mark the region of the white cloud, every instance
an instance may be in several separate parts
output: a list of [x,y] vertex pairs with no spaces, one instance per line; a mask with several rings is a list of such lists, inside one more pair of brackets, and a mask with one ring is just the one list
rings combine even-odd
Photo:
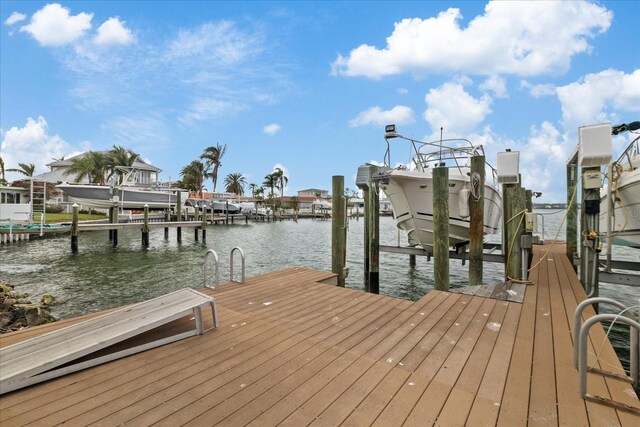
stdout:
[[27,16],[24,14],[17,12],[14,11],[4,22],[6,25],[11,26],[18,22],[25,20]]
[[129,29],[124,26],[124,22],[120,21],[118,17],[111,17],[100,26],[93,41],[98,45],[126,45],[132,43],[134,39],[133,35],[130,29]]
[[489,92],[493,92],[497,98],[508,98],[508,95],[506,87],[506,80],[499,76],[492,76],[479,85],[479,89]]
[[264,133],[272,136],[279,132],[281,130],[281,126],[278,124],[274,123],[272,124],[266,125],[263,129]]
[[562,73],[569,69],[572,56],[591,50],[588,39],[608,30],[614,14],[598,4],[587,2],[522,2],[490,1],[485,8],[484,14],[473,18],[465,29],[460,26],[462,15],[458,8],[450,8],[429,19],[411,18],[395,23],[393,33],[387,37],[387,45],[382,49],[364,44],[354,49],[346,56],[339,55],[332,65],[333,75],[362,76],[374,79],[407,72],[422,74],[459,72],[486,75],[504,74],[533,75]]
[[556,86],[552,84],[537,84],[535,85],[531,84],[525,80],[520,81],[520,87],[529,91],[530,96],[537,99],[543,97],[555,95],[556,91]]
[[34,38],[43,46],[62,46],[71,43],[80,38],[91,28],[91,21],[94,14],[80,13],[71,17],[68,8],[64,8],[59,4],[55,3],[46,5],[41,9],[34,13],[29,24],[21,27],[20,31],[29,33]]
[[195,122],[218,119],[246,109],[245,105],[237,104],[224,100],[214,99],[199,99],[192,103],[192,104],[188,109],[179,119],[182,123],[188,124],[192,124]]
[[409,91],[405,88],[398,88],[397,91],[397,93],[403,95],[403,94],[407,94],[408,92]]
[[463,135],[471,132],[484,120],[487,115],[491,113],[491,105],[492,101],[491,97],[486,94],[479,99],[475,99],[467,92],[461,84],[453,83],[446,83],[438,88],[430,90],[425,97],[427,108],[424,114],[424,118],[429,124],[434,133],[442,127],[448,135]]
[[168,59],[178,59],[193,58],[198,61],[205,60],[215,61],[224,65],[237,64],[263,50],[260,37],[237,29],[234,23],[229,21],[223,21],[218,23],[206,23],[193,30],[185,29],[180,30],[177,35],[168,45],[166,55]]
[[640,69],[636,70],[630,74],[626,74],[622,71],[608,69],[599,73],[588,74],[576,82],[557,88],[557,94],[562,106],[563,125],[567,131],[576,132],[579,126],[618,120],[618,112],[640,112]]
[[122,145],[135,150],[146,151],[151,151],[159,149],[169,144],[171,131],[168,127],[166,118],[159,114],[151,113],[147,115],[135,116],[122,116],[111,119],[102,124],[101,128],[109,134],[112,143]]
[[[11,127],[5,134],[0,146],[6,169],[13,168],[18,168],[18,163],[33,163],[36,167],[36,174],[40,174],[48,171],[46,164],[50,163],[53,158],[59,158],[68,153],[70,145],[57,135],[49,135],[47,121],[41,116],[36,120],[29,117],[24,127]],[[7,180],[10,181],[25,177],[20,174],[12,172],[7,172]]]
[[357,127],[372,124],[383,126],[389,124],[395,124],[399,125],[412,123],[415,122],[412,109],[406,106],[398,105],[389,110],[383,110],[377,106],[373,107],[361,112],[353,119],[349,123],[349,127]]
[[567,154],[565,150],[565,142],[561,134],[552,123],[544,121],[539,128],[532,126],[530,130],[530,136],[525,150],[521,153],[521,157],[524,162],[534,164],[538,163],[557,162],[564,164],[567,158]]

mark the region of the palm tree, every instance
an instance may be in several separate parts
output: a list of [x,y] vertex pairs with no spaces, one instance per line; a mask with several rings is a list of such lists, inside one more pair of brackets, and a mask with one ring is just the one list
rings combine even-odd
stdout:
[[254,183],[250,183],[248,187],[252,194],[252,197],[256,198],[256,191],[258,187],[259,189],[258,185]]
[[[24,175],[28,177],[33,177],[35,170],[36,166],[32,163],[18,163],[19,168],[14,168],[8,169],[5,171],[10,172],[17,172]],[[4,170],[4,166],[3,164],[3,168]],[[3,175],[4,177],[4,172]]]
[[181,169],[180,175],[182,176],[182,182],[184,187],[191,191],[199,192],[201,198],[203,198],[203,184],[205,176],[205,166],[201,161],[195,160],[189,164]]
[[270,188],[271,191],[269,195],[269,196],[272,200],[274,196],[274,188],[275,188],[277,184],[276,177],[273,172],[272,174],[267,174],[264,179],[263,185],[267,188]]
[[122,175],[122,171],[118,169],[118,166],[130,167],[134,165],[135,161],[139,158],[139,154],[137,154],[132,151],[119,146],[114,145],[112,150],[107,153],[105,159],[106,165],[109,170],[109,174],[107,179],[111,178],[114,174],[121,178]]
[[105,175],[107,170],[106,159],[104,153],[90,151],[82,155],[71,159],[71,164],[66,171],[64,175],[70,175],[75,174],[74,181],[77,183],[86,178],[91,183],[96,183],[102,185],[105,183]]
[[5,168],[4,161],[0,155],[0,185],[7,185],[7,182],[5,176]]
[[225,187],[225,191],[236,194],[240,196],[244,195],[244,186],[246,183],[246,178],[240,173],[230,173],[225,177],[224,181]]
[[274,175],[276,182],[276,187],[280,189],[281,193],[281,197],[285,196],[284,195],[284,187],[287,185],[288,181],[288,177],[285,176],[283,170],[279,168],[276,168],[274,172],[272,174]]
[[223,147],[218,143],[215,147],[211,146],[206,148],[203,153],[200,157],[200,159],[206,160],[205,167],[207,171],[211,169],[211,173],[207,172],[207,177],[211,178],[213,182],[213,191],[216,191],[217,184],[218,170],[221,165],[221,161],[225,153],[226,149],[226,143]]

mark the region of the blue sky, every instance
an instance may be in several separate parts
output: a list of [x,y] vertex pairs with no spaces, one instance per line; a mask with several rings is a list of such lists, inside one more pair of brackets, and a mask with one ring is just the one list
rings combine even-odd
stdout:
[[[1,155],[9,169],[19,162],[35,163],[39,174],[52,159],[84,151],[107,149],[116,144],[133,150],[162,169],[163,180],[177,180],[181,168],[200,155],[205,147],[218,143],[228,145],[219,175],[238,172],[257,184],[278,165],[289,175],[288,195],[309,187],[330,189],[332,175],[344,175],[347,187],[353,188],[357,166],[370,161],[382,162],[386,145],[383,139],[384,124],[396,123],[401,134],[421,139],[435,137],[442,125],[445,137],[463,137],[484,145],[489,161],[495,163],[496,153],[508,148],[520,151],[524,186],[544,193],[542,201],[564,201],[564,162],[575,146],[578,126],[605,122],[624,123],[640,119],[640,49],[637,44],[640,1],[570,2],[173,2],[79,1],[55,3],[2,0],[0,14],[0,101]],[[393,151],[393,162],[407,162],[410,149],[400,144]],[[628,134],[614,138],[614,152],[619,152],[629,140]]]

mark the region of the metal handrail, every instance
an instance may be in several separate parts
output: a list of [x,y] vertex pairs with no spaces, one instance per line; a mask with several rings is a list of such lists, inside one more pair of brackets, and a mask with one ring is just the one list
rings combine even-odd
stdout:
[[[630,329],[635,329],[635,333],[631,333],[631,355],[632,373],[631,382],[638,385],[638,337],[640,334],[640,323],[630,318],[612,314],[600,314],[590,318],[581,326],[579,337],[579,350],[580,354],[579,361],[579,391],[580,395],[583,399],[610,405],[618,409],[629,411],[640,415],[640,408],[632,406],[606,398],[599,396],[591,395],[587,393],[587,339],[590,328],[597,323],[604,321],[615,321],[629,325]],[[633,371],[635,365],[635,373]]]
[[230,281],[234,282],[234,254],[239,251],[241,258],[241,279],[238,283],[245,283],[245,255],[243,251],[240,247],[234,247],[230,253]]
[[[217,253],[213,250],[208,250],[205,255],[203,267],[204,273],[204,287],[210,288],[216,291],[219,280],[219,261]],[[207,262],[212,254],[214,258],[214,279],[213,286],[209,286],[207,283]]]
[[585,308],[591,305],[603,303],[612,305],[623,311],[627,309],[625,305],[613,299],[604,297],[595,297],[586,299],[579,304],[576,308],[574,315],[573,339],[574,345],[573,364],[575,368],[578,368],[579,358],[579,341],[580,337],[579,334],[582,327],[582,315]]

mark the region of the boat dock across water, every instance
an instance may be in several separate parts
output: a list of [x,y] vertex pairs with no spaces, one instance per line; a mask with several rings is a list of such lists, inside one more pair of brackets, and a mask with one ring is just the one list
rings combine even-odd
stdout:
[[[572,318],[577,305],[587,297],[561,245],[556,244],[546,255],[547,246],[534,247],[534,261],[542,259],[540,267],[533,272],[522,303],[483,296],[433,290],[415,302],[334,286],[336,274],[293,268],[248,279],[244,284],[230,283],[202,291],[216,298],[220,325],[199,335],[0,396],[0,424],[7,425],[70,423],[74,425],[103,424],[160,425],[278,425],[457,425],[638,426],[640,415],[580,398],[578,372],[573,366]],[[587,392],[635,407],[640,406],[631,384],[589,372]],[[589,331],[589,365],[609,369],[623,369],[602,327],[598,323]],[[97,313],[0,336],[0,348],[93,317]],[[193,326],[189,316],[129,340],[132,347]],[[204,311],[205,329],[212,328],[211,316]],[[592,308],[586,308],[584,319],[594,315]]]

